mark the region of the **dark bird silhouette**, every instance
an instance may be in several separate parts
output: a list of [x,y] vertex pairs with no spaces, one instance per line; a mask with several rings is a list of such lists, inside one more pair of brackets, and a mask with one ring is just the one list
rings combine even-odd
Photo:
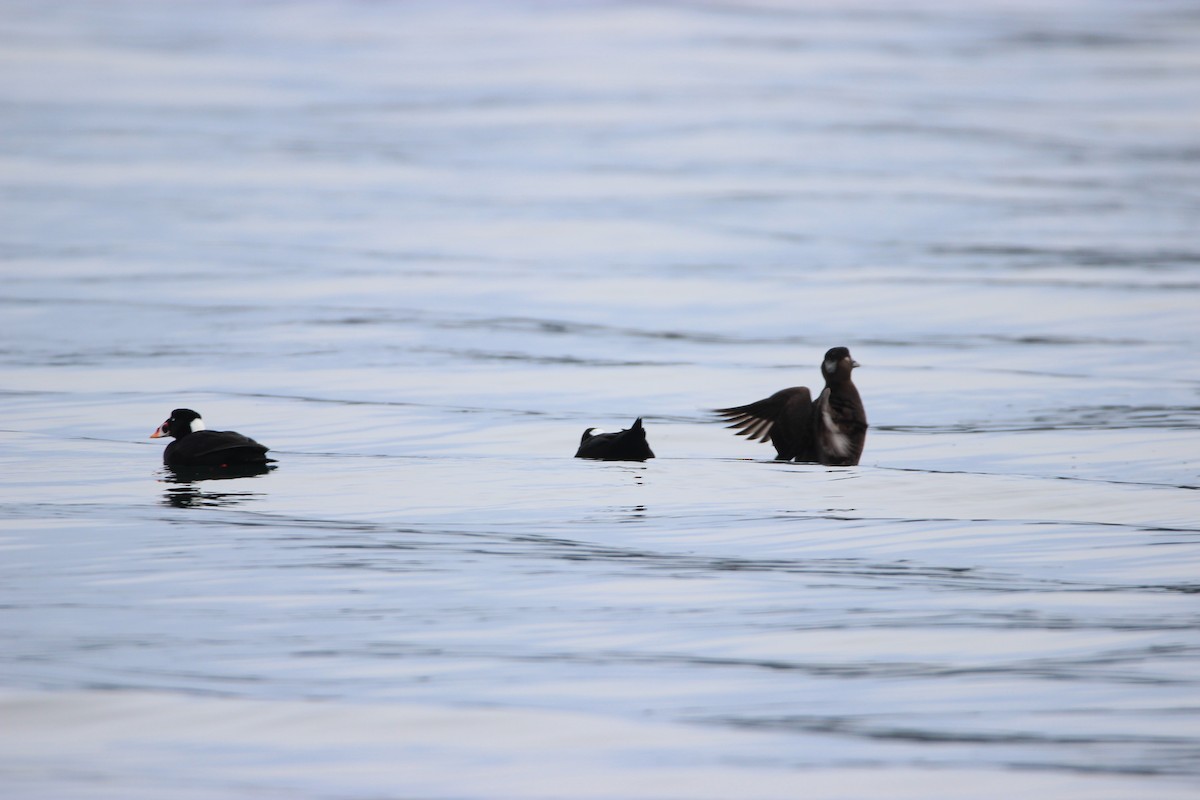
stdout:
[[738,434],[762,442],[772,442],[777,452],[777,459],[819,463],[834,466],[851,466],[859,464],[868,426],[862,400],[851,378],[852,369],[859,366],[846,347],[836,347],[827,351],[821,366],[825,387],[814,402],[808,387],[793,387],[781,390],[765,399],[747,405],[715,410]]
[[584,431],[575,457],[601,460],[640,461],[655,457],[648,444],[642,418],[638,417],[631,428],[612,433],[600,433],[597,428],[589,428]]
[[203,421],[198,413],[189,409],[176,409],[171,412],[171,416],[151,434],[150,438],[174,437],[163,452],[163,463],[172,468],[203,467],[239,467],[248,465],[265,464],[273,460],[265,457],[269,448],[242,434],[230,431],[206,431]]

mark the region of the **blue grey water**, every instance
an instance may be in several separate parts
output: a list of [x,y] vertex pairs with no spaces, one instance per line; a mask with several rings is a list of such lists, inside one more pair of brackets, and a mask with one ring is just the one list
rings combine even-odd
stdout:
[[[2,0],[0,17],[0,795],[16,798],[1006,798],[1185,798],[1200,790],[1200,18],[1194,2],[869,0],[312,2]],[[707,411],[819,380],[818,361],[835,344],[852,348],[871,425],[863,464],[852,469],[776,463],[770,447],[732,436]],[[257,477],[189,482],[165,473],[153,429],[179,405],[272,446],[278,468]],[[658,458],[641,465],[573,460],[584,427],[623,428],[642,415]]]

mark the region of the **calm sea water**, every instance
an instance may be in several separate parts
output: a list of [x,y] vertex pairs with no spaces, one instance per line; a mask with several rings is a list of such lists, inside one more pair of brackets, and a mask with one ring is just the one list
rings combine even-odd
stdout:
[[[1200,779],[1200,19],[1192,2],[617,2],[2,2],[0,33],[0,793],[13,798],[1089,798],[1195,798]],[[872,428],[857,469],[773,463],[771,448],[731,436],[707,411],[819,380],[818,361],[835,344],[852,348]],[[187,482],[165,472],[151,431],[178,405],[270,444],[279,464],[267,476]],[[584,427],[623,428],[641,414],[659,458],[642,465],[571,459]]]

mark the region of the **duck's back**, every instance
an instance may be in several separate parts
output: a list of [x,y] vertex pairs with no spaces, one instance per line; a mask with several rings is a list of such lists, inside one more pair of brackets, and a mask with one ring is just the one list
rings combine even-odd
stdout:
[[171,442],[164,451],[164,463],[171,465],[198,466],[218,466],[226,464],[264,463],[268,460],[266,456],[269,448],[248,437],[234,431],[218,431],[200,430]]
[[576,453],[576,458],[629,461],[643,461],[655,457],[648,443],[642,421],[639,417],[630,429],[609,433],[590,434],[590,429],[586,432]]

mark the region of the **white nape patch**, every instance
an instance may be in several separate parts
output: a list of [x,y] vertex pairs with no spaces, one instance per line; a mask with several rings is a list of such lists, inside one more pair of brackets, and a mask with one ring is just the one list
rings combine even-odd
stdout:
[[190,431],[193,433],[207,429],[202,419],[198,417],[191,421],[190,426]]
[[[839,430],[834,423],[830,413],[828,402],[822,402],[822,423],[829,435],[830,439],[829,443],[834,453],[840,457],[844,457],[848,455],[850,450],[850,441],[849,437]],[[826,401],[826,396],[821,398]]]
[[832,374],[836,371],[837,367],[837,360],[829,359],[824,361],[822,367],[823,371],[828,374]]
[[591,436],[595,436],[604,433],[604,430],[600,428],[590,428],[588,430]]

